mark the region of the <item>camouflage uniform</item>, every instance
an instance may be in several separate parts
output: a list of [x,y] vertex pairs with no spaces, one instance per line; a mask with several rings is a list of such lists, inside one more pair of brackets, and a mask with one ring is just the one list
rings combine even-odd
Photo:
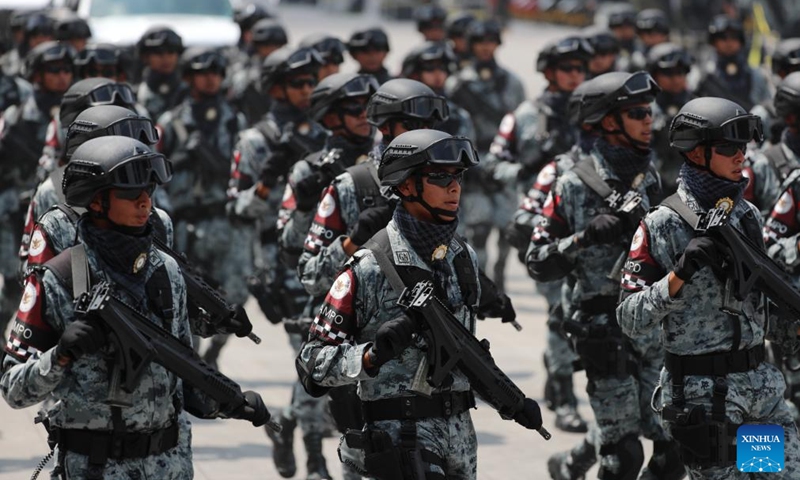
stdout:
[[259,56],[246,57],[244,62],[237,66],[235,71],[230,77],[230,88],[228,97],[230,101],[245,117],[248,125],[252,125],[259,121],[270,109],[271,97],[261,91],[260,83],[261,64],[264,60]]
[[138,101],[146,110],[150,119],[159,119],[162,115],[180,104],[188,94],[188,86],[181,79],[180,75],[176,72],[168,76],[157,75],[146,70],[143,75],[143,80],[136,88],[136,97]]
[[[412,386],[417,367],[426,361],[423,341],[419,338],[396,359],[384,364],[373,378],[363,368],[363,355],[371,345],[379,325],[404,313],[403,309],[396,304],[397,296],[379,267],[371,250],[359,250],[337,278],[311,328],[308,341],[300,352],[298,359],[314,384],[324,387],[334,387],[357,383],[359,399],[366,402],[407,395]],[[457,478],[476,478],[477,466],[477,442],[469,411],[445,418],[437,417],[415,420],[418,448],[429,450],[443,459],[449,476]],[[453,264],[454,257],[463,251],[457,240],[452,240],[447,251],[446,260],[452,272],[445,297],[454,308],[454,314],[465,327],[474,333],[476,320],[474,310],[477,305],[465,305]],[[392,220],[386,228],[396,264],[430,271],[430,267],[420,258]],[[395,445],[399,445],[401,422],[397,419],[374,422],[375,427],[389,433]],[[455,368],[450,392],[464,392],[471,389],[465,374]],[[477,274],[477,258],[471,248],[466,247]],[[445,474],[438,466],[428,465],[429,471]],[[341,316],[336,322],[328,320]]]
[[[518,77],[509,71],[495,64],[477,70],[473,63],[448,78],[445,87],[446,96],[469,112],[475,127],[476,137],[475,145],[477,150],[483,154],[489,150],[493,139],[504,116],[518,107],[525,99],[524,87]],[[478,254],[480,266],[485,267],[486,261],[486,240],[492,228],[504,228],[511,219],[514,207],[518,202],[516,189],[483,181],[485,174],[479,169],[473,169],[467,175],[462,201],[462,220],[467,238]],[[493,281],[502,289],[504,267],[509,248],[501,234],[500,250],[495,268]],[[487,189],[487,183],[494,185]]]
[[[714,57],[706,63],[703,77],[696,91],[697,96],[711,96],[727,98],[739,104],[749,111],[755,106],[770,100],[772,96],[769,81],[764,71],[759,68],[752,68],[745,62],[741,53],[735,61],[724,65]],[[736,72],[732,75],[728,75],[725,70],[728,65],[736,65]]]
[[[607,276],[625,248],[622,244],[594,245],[582,248],[576,242],[576,234],[583,231],[594,215],[612,212],[603,199],[587,186],[574,171],[566,171],[559,177],[544,206],[543,216],[545,220],[536,227],[527,257],[529,268],[552,269],[555,277],[569,274],[576,279],[569,304],[572,308],[564,315],[588,329],[605,330],[605,337],[591,336],[585,340],[578,339],[575,346],[579,353],[584,349],[589,350],[593,341],[603,341],[611,349],[615,343],[628,352],[627,364],[633,358],[639,369],[634,376],[630,369],[605,372],[599,355],[581,355],[589,381],[587,390],[600,432],[600,443],[610,451],[602,453],[601,468],[615,473],[620,467],[615,445],[621,445],[632,437],[637,442],[640,434],[653,441],[662,441],[667,438],[649,406],[650,395],[654,388],[663,359],[663,352],[656,333],[633,342],[618,332],[613,310],[619,290],[619,284]],[[607,162],[595,147],[591,154],[595,170],[604,181],[620,181]],[[640,183],[632,189],[642,194],[642,207],[646,210],[650,206],[649,191],[659,180],[648,170]]]
[[[672,210],[662,206],[650,212],[641,223],[633,240],[622,282],[625,298],[616,310],[623,332],[634,338],[651,338],[654,333],[659,334],[666,351],[677,356],[688,356],[746,350],[763,344],[765,336],[781,344],[796,343],[796,322],[781,329],[778,321],[767,322],[762,295],[752,291],[741,305],[746,314],[734,316],[722,310],[724,285],[709,268],[701,268],[674,298],[669,295],[667,273],[673,269],[689,241],[695,236],[693,229]],[[746,372],[729,373],[724,377],[727,388],[724,404],[725,421],[737,424],[748,422],[776,424],[784,426],[785,475],[776,478],[793,478],[800,467],[800,446],[792,416],[786,404],[781,401],[786,386],[779,369],[767,362],[762,362],[755,368]],[[713,376],[689,375],[683,378],[685,405],[703,405],[707,412],[711,411],[716,389]],[[748,202],[738,201],[730,214],[730,225],[744,232],[753,241],[759,243],[760,226],[759,211]],[[739,473],[735,465],[702,469],[689,465],[692,478],[723,479],[755,478],[751,474]],[[661,397],[657,404],[662,409],[674,403],[673,376],[664,368],[660,379]],[[703,212],[694,196],[681,185],[677,191],[681,200],[696,212]],[[663,419],[664,427],[670,432],[675,425]],[[744,216],[751,218],[751,229],[745,226]]]
[[682,95],[673,95],[662,91],[656,96],[656,100],[650,105],[653,109],[652,138],[651,145],[656,154],[658,160],[657,169],[661,177],[664,194],[669,195],[677,191],[677,181],[679,172],[684,161],[679,152],[671,148],[669,144],[669,130],[672,120],[683,105],[694,97],[691,93],[686,92]]
[[25,103],[33,93],[33,87],[26,81],[18,77],[0,74],[0,112],[4,112],[5,110],[13,105],[19,105]]
[[[7,402],[16,409],[32,406],[52,396],[59,401],[48,410],[51,427],[109,432],[113,427],[111,407],[105,401],[109,392],[109,364],[102,359],[113,351],[110,346],[103,347],[100,352],[80,358],[67,368],[56,363],[56,344],[65,327],[75,320],[72,292],[49,269],[32,274],[26,283],[24,296],[18,312],[15,325],[35,333],[25,340],[12,331],[7,344],[0,389]],[[193,477],[190,423],[185,413],[176,407],[182,400],[182,381],[163,367],[152,363],[130,397],[132,406],[121,410],[125,430],[129,432],[146,432],[165,428],[177,421],[179,425],[178,445],[161,454],[135,459],[111,460],[106,461],[103,479],[151,478],[186,479]],[[187,317],[185,285],[175,261],[151,247],[148,268],[144,278],[148,280],[156,269],[164,266],[170,280],[174,317],[167,325],[173,335],[187,345],[192,345]],[[88,457],[67,450],[62,461],[67,478],[87,478]],[[116,293],[126,302],[143,307],[151,321],[161,325],[163,320],[146,307],[146,298],[142,305],[121,288]],[[93,278],[108,279],[108,275],[102,270],[96,253],[87,248],[87,255]]]

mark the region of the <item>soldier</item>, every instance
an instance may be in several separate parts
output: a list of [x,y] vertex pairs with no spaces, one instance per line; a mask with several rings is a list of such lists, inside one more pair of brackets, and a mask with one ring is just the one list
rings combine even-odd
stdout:
[[740,22],[725,15],[718,15],[713,18],[708,28],[708,40],[715,52],[714,58],[707,62],[702,73],[704,77],[700,82],[696,92],[698,96],[710,96],[726,98],[745,107],[749,111],[756,105],[769,99],[771,95],[767,78],[763,71],[757,68],[752,68],[748,65],[746,57],[744,29]]
[[646,59],[646,57],[650,50],[655,46],[669,41],[670,28],[668,16],[662,10],[656,9],[647,9],[640,11],[636,18],[636,32],[643,46],[642,51]]
[[225,54],[232,69],[228,74],[232,79],[233,70],[241,64],[247,64],[249,60],[255,52],[253,41],[253,28],[260,20],[273,18],[273,16],[268,10],[258,3],[248,3],[242,8],[234,11],[234,21],[240,26],[240,37],[235,47],[231,47]]
[[457,68],[462,70],[471,60],[472,56],[467,38],[466,33],[470,24],[476,20],[474,16],[470,13],[465,11],[452,14],[447,17],[445,24],[445,29],[447,37],[458,62]]
[[[469,141],[432,130],[417,130],[397,136],[384,152],[379,172],[382,186],[391,188],[402,199],[387,227],[379,232],[367,246],[356,253],[336,280],[310,330],[308,340],[297,359],[298,370],[308,391],[315,394],[324,393],[328,388],[357,383],[361,407],[374,444],[365,446],[367,474],[377,478],[477,478],[477,440],[468,410],[475,405],[469,382],[463,372],[454,369],[447,393],[435,388],[429,398],[414,393],[415,372],[425,360],[424,341],[411,335],[417,330],[416,321],[394,301],[397,295],[386,279],[390,272],[379,266],[378,250],[388,264],[405,273],[413,271],[436,280],[437,297],[448,305],[460,323],[473,332],[479,290],[475,251],[455,236],[462,172],[478,163],[477,155]],[[510,415],[525,428],[541,428],[541,414],[535,401],[526,398],[522,411]],[[328,321],[331,316],[341,318],[341,322]]]
[[350,54],[360,67],[358,73],[363,74],[369,74],[374,76],[380,84],[384,83],[392,78],[384,64],[385,59],[390,49],[388,37],[384,30],[376,27],[364,30],[360,30],[353,33],[348,42],[347,47]]
[[[572,36],[551,43],[542,48],[535,67],[548,81],[548,87],[538,99],[527,101],[504,118],[486,161],[496,180],[505,183],[513,192],[519,179],[530,185],[530,177],[541,173],[542,169],[557,156],[570,150],[577,142],[577,131],[567,109],[572,93],[585,79],[587,63],[593,54],[592,47],[581,37]],[[571,362],[559,362],[559,353],[569,350],[563,337],[555,335],[545,354],[548,376],[546,390],[552,394],[547,396],[556,414],[556,425],[560,430],[575,432],[586,432],[586,424],[577,412],[577,401],[573,391]],[[557,329],[561,319],[562,280],[538,284],[538,290],[546,297],[551,318],[547,322]],[[526,252],[531,236],[529,232],[516,246],[521,252]],[[543,177],[543,182],[555,180],[555,166],[551,166]]]
[[68,11],[55,17],[54,26],[54,32],[55,40],[66,43],[72,47],[76,53],[81,52],[87,45],[88,39],[92,37],[92,33],[87,21],[71,11]]
[[439,5],[431,4],[417,6],[414,11],[413,16],[416,23],[417,29],[426,42],[443,42],[446,38],[444,25],[447,17],[447,11]]
[[[186,306],[186,288],[176,262],[153,247],[150,192],[170,179],[170,162],[138,141],[117,136],[90,140],[75,151],[76,162],[65,173],[65,196],[69,206],[88,210],[78,225],[79,247],[67,250],[28,276],[23,297],[7,344],[0,387],[5,400],[14,408],[30,407],[52,396],[58,402],[48,411],[49,429],[57,443],[59,457],[54,475],[65,478],[114,479],[145,477],[177,479],[192,478],[190,423],[182,409],[182,381],[160,365],[151,364],[132,392],[122,394],[129,407],[104,401],[110,394],[109,359],[115,356],[100,323],[74,311],[73,298],[92,286],[73,283],[73,275],[111,283],[115,295],[138,308],[149,320],[168,329],[170,334],[191,346]],[[258,427],[271,417],[258,394],[246,391],[247,403],[236,410],[222,404],[216,407],[222,416],[251,420]],[[170,285],[167,292],[156,285]],[[25,337],[14,332],[33,332]],[[94,168],[94,173],[87,174],[85,168]]]
[[109,78],[118,82],[124,82],[127,78],[119,49],[111,44],[90,44],[77,54],[75,60],[75,73],[77,80],[95,77],[102,77]]
[[26,71],[28,80],[34,85],[35,91],[24,104],[9,107],[2,115],[0,137],[0,158],[14,159],[13,164],[4,167],[0,173],[0,275],[3,279],[3,289],[0,301],[0,319],[9,320],[22,293],[20,284],[14,279],[17,268],[17,257],[26,208],[25,204],[36,183],[36,170],[45,140],[48,122],[53,109],[57,109],[62,96],[72,82],[72,53],[68,47],[54,42],[47,42],[36,47],[26,56]]
[[620,5],[620,8],[610,13],[608,17],[608,27],[619,42],[620,46],[620,54],[618,70],[623,71],[629,71],[631,68],[631,58],[638,49],[636,42],[636,28],[637,12],[629,5]]
[[344,53],[346,49],[345,45],[339,38],[325,34],[313,34],[306,37],[300,42],[299,46],[317,50],[323,63],[318,72],[318,80],[320,81],[332,74],[339,73],[341,64],[344,62]]
[[669,126],[674,117],[683,105],[694,97],[687,84],[687,76],[695,60],[684,48],[672,43],[662,43],[652,48],[647,57],[647,70],[656,81],[661,88],[661,92],[657,95],[654,103],[653,140],[652,146],[660,163],[656,165],[661,177],[664,194],[673,194],[677,189],[677,179],[683,160],[679,153],[669,147]]
[[761,477],[745,471],[736,461],[736,429],[745,422],[776,424],[783,427],[784,460],[781,478],[791,478],[800,466],[800,445],[791,412],[782,399],[785,387],[783,376],[775,366],[764,360],[764,338],[769,338],[792,352],[797,349],[797,320],[793,318],[768,322],[762,294],[754,290],[739,301],[736,311],[729,308],[725,275],[718,276],[723,258],[720,245],[709,236],[697,235],[694,228],[696,216],[718,207],[727,209],[730,225],[748,238],[754,248],[763,249],[759,211],[742,198],[747,181],[742,174],[745,145],[761,136],[760,119],[735,103],[721,98],[698,98],[687,103],[673,120],[670,137],[673,146],[685,155],[678,192],[645,216],[633,238],[622,281],[623,291],[617,313],[622,330],[633,338],[651,338],[653,332],[660,334],[665,351],[665,364],[653,402],[660,411],[663,425],[680,447],[682,461],[687,465],[692,479],[739,479]]
[[[333,133],[327,138],[324,149],[314,153],[295,163],[287,179],[287,186],[279,222],[281,258],[290,268],[296,268],[312,221],[316,215],[324,216],[335,207],[332,199],[325,197],[320,202],[320,195],[325,187],[340,173],[359,162],[367,160],[374,143],[374,128],[367,120],[367,102],[379,87],[373,76],[348,73],[340,73],[329,76],[317,85],[312,95],[310,116]],[[324,398],[314,398],[307,393],[298,381],[294,387],[291,404],[286,416],[297,420],[303,432],[304,444],[308,455],[307,462],[308,478],[330,478],[322,452],[322,436],[328,428],[326,409],[328,401]],[[311,301],[304,311],[300,330],[287,331],[296,356],[307,334],[311,318],[315,317],[322,302],[320,298]],[[354,471],[345,465],[344,472],[346,478],[362,478]],[[346,425],[339,428],[358,428],[362,425]]]
[[254,50],[248,61],[238,64],[231,75],[231,91],[229,95],[231,101],[241,113],[245,115],[248,125],[255,124],[270,108],[270,97],[261,90],[261,72],[264,61],[268,56],[288,43],[287,35],[283,26],[274,19],[265,19],[257,22],[250,31],[251,42]]
[[53,20],[43,12],[34,12],[24,17],[24,26],[22,29],[22,42],[16,45],[16,48],[10,50],[0,57],[0,61],[4,74],[9,76],[26,75],[23,71],[25,60],[30,51],[40,44],[54,40],[53,31]]
[[[575,281],[564,317],[564,330],[571,334],[573,343],[586,371],[589,383],[587,389],[600,433],[600,479],[634,479],[645,461],[639,434],[654,442],[654,452],[646,469],[658,478],[680,478],[684,475],[676,452],[650,409],[649,402],[663,359],[663,351],[655,334],[632,343],[620,330],[615,312],[619,290],[618,276],[627,243],[640,217],[660,195],[658,175],[652,164],[652,152],[649,147],[652,116],[650,104],[660,89],[646,72],[633,73],[612,72],[586,82],[580,110],[581,123],[593,124],[601,135],[594,145],[590,157],[579,160],[572,168],[559,176],[544,205],[543,220],[535,229],[527,256],[528,273],[538,281],[552,281],[570,275]],[[622,204],[632,199],[637,206],[629,217],[621,213]]]
[[[774,51],[771,60],[772,70],[776,82],[782,80],[789,74],[800,70],[800,38],[788,38],[779,42]],[[761,116],[761,118],[766,137],[766,144],[773,145],[780,142],[785,125],[775,112],[772,99],[768,99],[753,107],[751,113]]]
[[[175,177],[167,189],[175,222],[176,246],[210,278],[222,287],[228,301],[235,306],[243,305],[247,299],[246,279],[252,260],[250,253],[252,241],[250,230],[238,223],[235,218],[229,219],[226,212],[227,188],[234,143],[239,131],[245,129],[245,121],[222,97],[220,90],[225,73],[226,61],[219,53],[211,49],[194,48],[185,50],[181,58],[181,72],[190,90],[185,102],[162,115],[157,124],[161,135],[158,145],[159,151],[170,157],[175,164]],[[214,367],[227,337],[223,335],[216,335],[203,355],[205,361]]]
[[22,78],[18,76],[11,76],[7,75],[0,69],[0,116],[7,109],[12,106],[17,106],[26,103],[28,99],[33,93],[33,89],[32,85]]
[[[447,96],[470,113],[476,132],[476,146],[479,152],[487,152],[504,116],[518,107],[525,100],[525,93],[521,82],[514,74],[497,64],[494,54],[501,41],[500,25],[494,21],[476,21],[471,24],[467,32],[470,49],[474,58],[473,63],[448,79],[445,86]],[[482,270],[486,267],[486,242],[492,228],[502,229],[507,225],[517,202],[516,192],[499,189],[497,183],[486,179],[487,174],[479,170],[474,170],[467,175],[466,192],[463,199],[464,209],[464,230],[471,245],[476,249]],[[509,249],[503,235],[499,235],[499,252],[492,279],[502,291],[505,264]]]
[[[456,59],[447,45],[440,42],[427,42],[409,52],[403,61],[402,66],[401,76],[418,81],[431,88],[436,95],[444,96],[444,86],[449,75],[453,73],[456,66]],[[457,136],[462,136],[474,141],[475,131],[469,112],[448,100],[449,119],[434,126],[435,129]]]
[[136,88],[137,97],[141,103],[147,110],[150,118],[157,119],[164,113],[181,103],[188,92],[188,88],[182,81],[178,67],[179,57],[183,51],[183,45],[181,37],[167,26],[155,26],[148,29],[143,35],[137,44],[137,51],[143,65],[142,81]]
[[[272,103],[269,112],[251,128],[241,132],[236,142],[230,190],[234,199],[229,208],[238,218],[249,219],[257,240],[254,275],[248,280],[248,287],[271,323],[279,323],[286,319],[297,319],[302,313],[308,298],[295,273],[279,261],[278,248],[277,215],[283,195],[281,187],[293,164],[311,153],[322,149],[328,132],[308,116],[313,88],[317,85],[317,74],[322,61],[315,49],[284,47],[268,56],[261,69],[262,90],[270,95]],[[293,451],[293,435],[296,419],[288,417],[283,411],[278,421],[284,426],[280,436],[268,428],[267,433],[273,441],[273,460],[280,475],[288,479],[296,473],[296,464]]]
[[587,67],[587,79],[593,78],[602,74],[618,70],[617,64],[620,52],[620,44],[618,39],[607,29],[600,29],[596,27],[588,27],[581,32],[594,51],[593,55],[589,61]]

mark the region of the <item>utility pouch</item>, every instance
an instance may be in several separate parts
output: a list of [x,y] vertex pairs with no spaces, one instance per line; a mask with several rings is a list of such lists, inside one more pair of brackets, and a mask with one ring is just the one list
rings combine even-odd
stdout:
[[708,419],[704,406],[687,404],[681,407],[673,405],[665,406],[662,412],[662,419],[670,424],[670,434],[679,446],[680,455],[684,463],[690,466],[702,468],[723,467],[735,465],[736,461],[736,433],[740,425],[725,421],[717,422]]

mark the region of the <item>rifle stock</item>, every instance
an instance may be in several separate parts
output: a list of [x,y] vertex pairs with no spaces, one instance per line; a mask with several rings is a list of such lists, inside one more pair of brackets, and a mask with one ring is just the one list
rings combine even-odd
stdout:
[[[417,311],[422,319],[423,334],[428,342],[427,358],[429,370],[427,380],[430,385],[438,388],[447,382],[450,373],[456,366],[467,376],[473,389],[506,419],[510,419],[523,408],[525,395],[517,386],[496,364],[490,353],[467,328],[463,326],[433,294],[433,284],[428,281],[420,281],[412,289],[406,288],[398,301],[398,305]],[[550,433],[542,426],[538,431],[547,441],[551,438]]]

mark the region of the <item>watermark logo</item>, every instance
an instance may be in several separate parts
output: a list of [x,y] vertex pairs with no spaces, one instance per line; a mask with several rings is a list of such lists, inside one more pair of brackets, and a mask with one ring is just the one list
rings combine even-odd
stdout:
[[739,471],[756,473],[761,472],[782,472],[784,465],[784,430],[782,426],[776,425],[741,425],[737,431],[737,466]]

